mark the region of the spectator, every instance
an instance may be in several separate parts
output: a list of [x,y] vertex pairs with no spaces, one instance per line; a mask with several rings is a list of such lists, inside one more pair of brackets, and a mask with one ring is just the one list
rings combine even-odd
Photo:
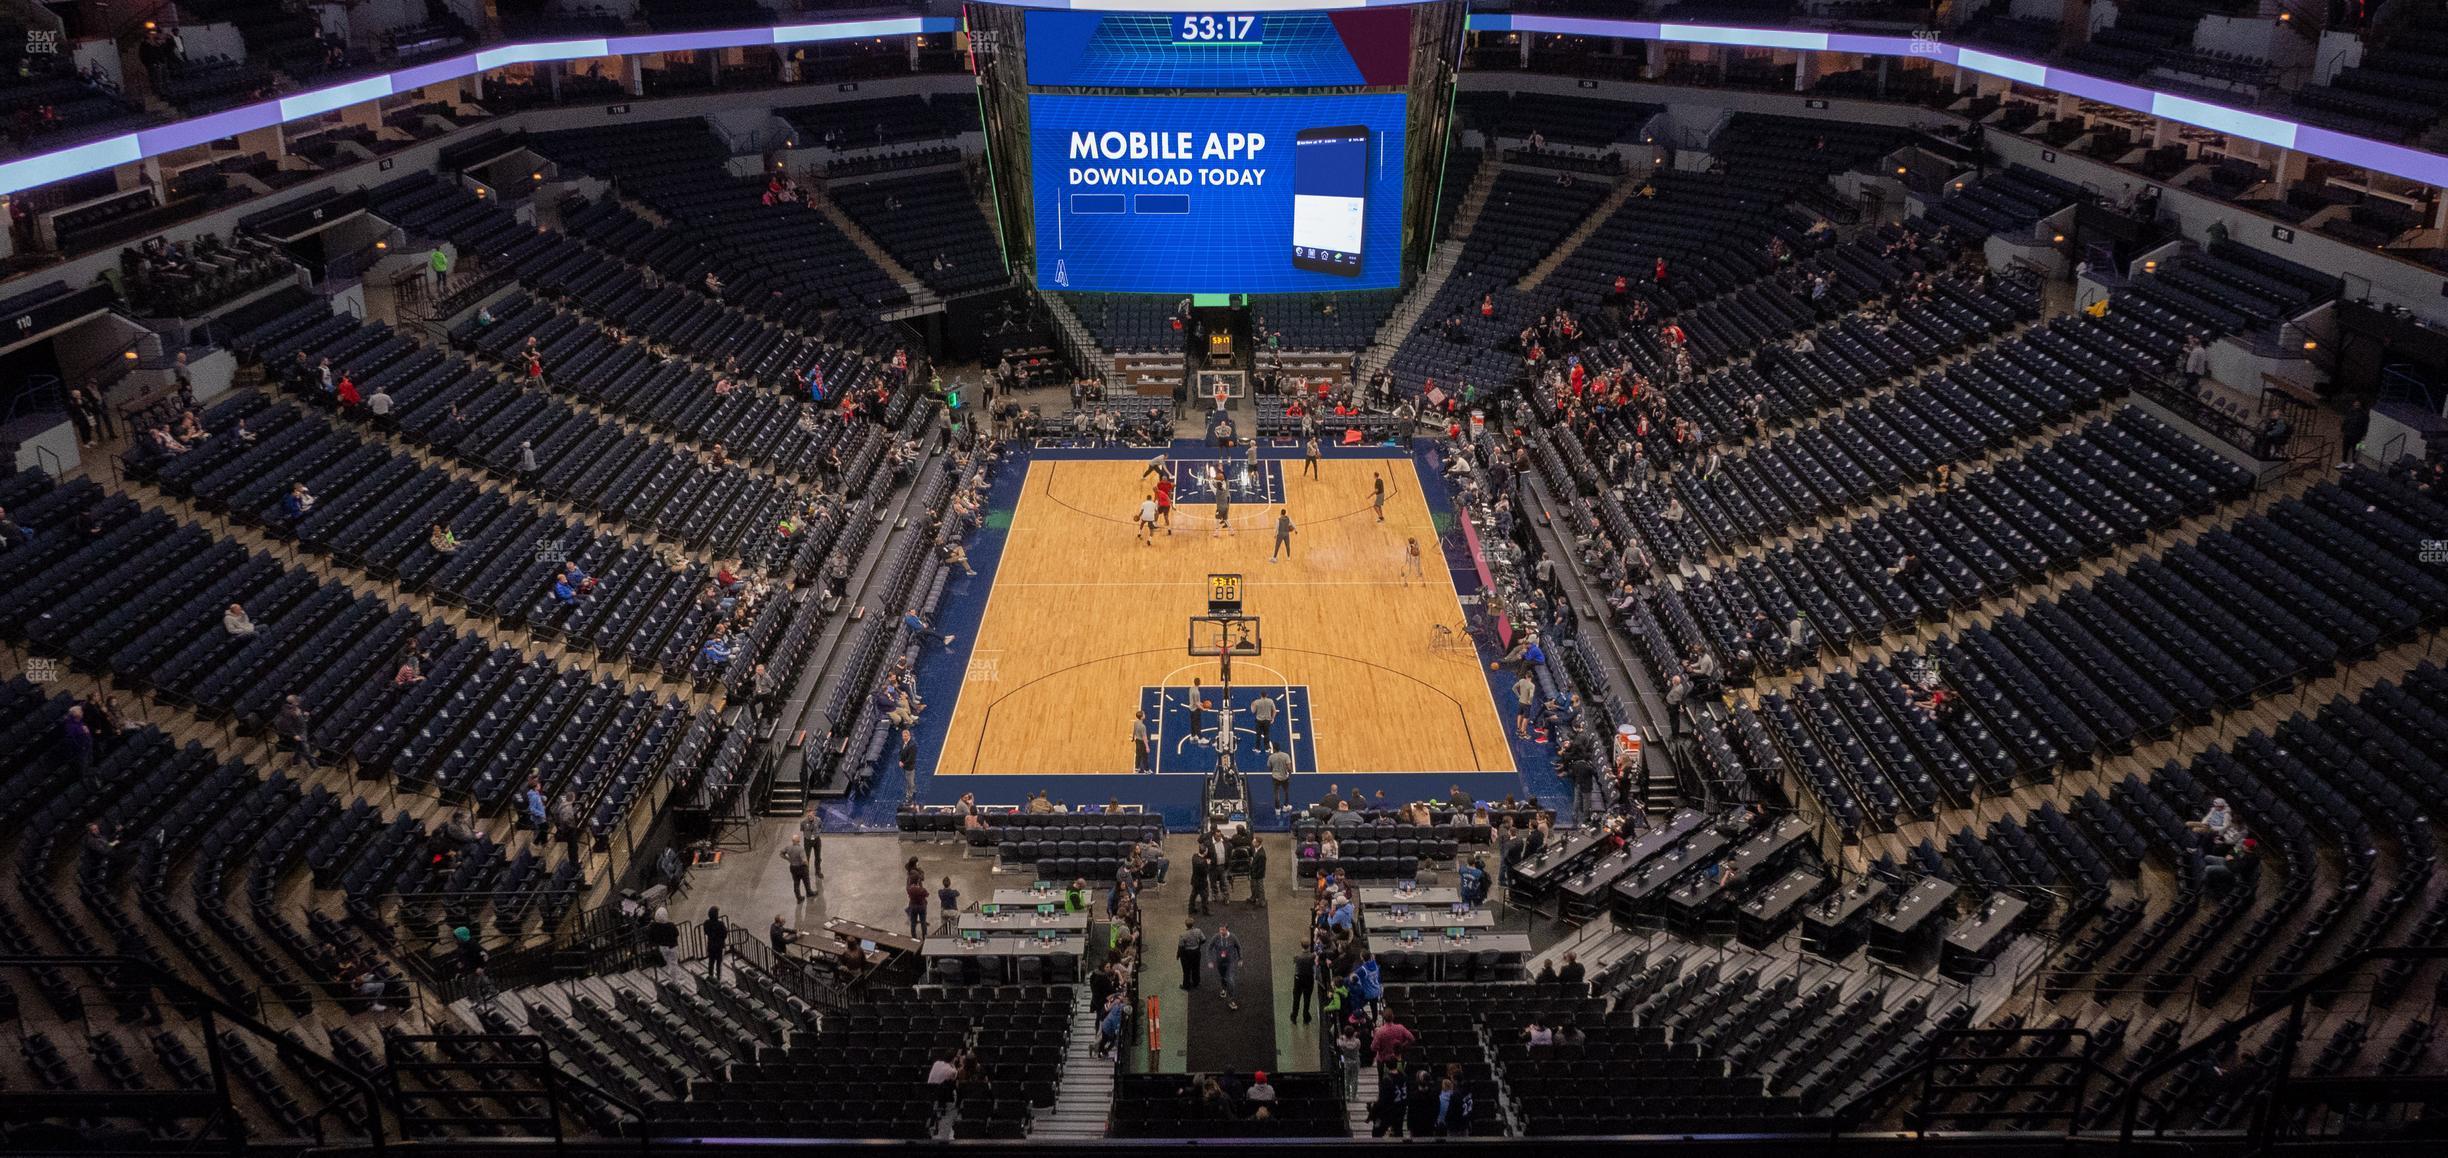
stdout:
[[670,969],[677,968],[679,961],[679,928],[672,920],[667,907],[657,907],[647,928],[646,939],[648,944],[657,950],[665,968]]
[[904,626],[915,637],[922,639],[931,637],[940,641],[947,648],[954,643],[957,635],[935,632],[915,607],[906,610],[902,621]]
[[223,618],[223,624],[226,634],[235,637],[250,637],[256,634],[257,628],[240,603],[231,603],[227,609]]
[[1108,995],[1103,1004],[1098,1026],[1098,1035],[1094,1053],[1097,1058],[1110,1058],[1114,1056],[1120,1043],[1128,1011],[1128,1003],[1122,993],[1116,992]]
[[1243,954],[1237,938],[1226,925],[1220,923],[1207,948],[1218,978],[1220,995],[1227,1001],[1228,1009],[1237,1011],[1241,1008],[1237,999],[1236,978]]
[[922,938],[926,935],[928,898],[928,891],[922,880],[912,878],[905,886],[906,899],[905,914],[908,920],[909,934],[912,938]]
[[1207,937],[1198,927],[1195,920],[1185,918],[1184,932],[1177,941],[1177,958],[1182,974],[1181,988],[1185,991],[1195,991],[1199,984]]
[[722,918],[718,907],[710,907],[702,927],[706,949],[707,977],[720,980],[723,960],[730,930]]
[[291,746],[293,764],[303,764],[310,768],[316,766],[313,750],[308,738],[310,717],[297,694],[286,696],[273,721],[274,734],[282,741]]
[[63,722],[63,738],[72,761],[81,778],[89,776],[92,770],[95,736],[84,720],[84,708],[80,705],[69,707]]
[[315,497],[308,492],[303,482],[293,482],[282,504],[283,511],[290,523],[293,531],[313,508]]
[[1394,1069],[1399,1067],[1406,1052],[1416,1041],[1415,1035],[1399,1022],[1388,1017],[1370,1036],[1370,1048],[1373,1059],[1381,1068]]

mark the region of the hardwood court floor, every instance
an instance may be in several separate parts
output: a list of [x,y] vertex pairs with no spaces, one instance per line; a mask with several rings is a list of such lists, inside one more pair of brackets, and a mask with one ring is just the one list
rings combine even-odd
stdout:
[[[1412,459],[1328,459],[1319,479],[1302,479],[1298,460],[1282,461],[1284,495],[1296,527],[1291,558],[1269,564],[1276,507],[1236,502],[1233,534],[1216,538],[1211,499],[1174,508],[1174,533],[1143,547],[1132,523],[1145,490],[1141,461],[1040,459],[1030,464],[936,771],[948,774],[1130,773],[1131,717],[1144,687],[1216,682],[1216,660],[1186,655],[1189,616],[1204,613],[1209,572],[1243,573],[1245,613],[1262,617],[1263,655],[1235,660],[1236,684],[1306,685],[1314,724],[1317,772],[1515,772],[1506,734],[1481,663],[1468,652],[1432,649],[1432,626],[1462,624],[1463,614]],[[1425,581],[1403,581],[1404,543],[1414,535],[1423,543]],[[1376,524],[1370,509],[1372,474],[1383,472],[1389,488],[1386,523]]]

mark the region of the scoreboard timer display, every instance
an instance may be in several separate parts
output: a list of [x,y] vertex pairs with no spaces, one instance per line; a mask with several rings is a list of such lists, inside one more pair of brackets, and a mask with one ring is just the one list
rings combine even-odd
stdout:
[[1239,613],[1242,609],[1242,588],[1243,576],[1238,573],[1211,573],[1208,577],[1209,590],[1208,609],[1210,614],[1222,614]]

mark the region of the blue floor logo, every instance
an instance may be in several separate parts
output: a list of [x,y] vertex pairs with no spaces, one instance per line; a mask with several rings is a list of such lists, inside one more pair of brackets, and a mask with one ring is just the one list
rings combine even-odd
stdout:
[[[1154,768],[1141,770],[1169,774],[1206,775],[1227,759],[1245,775],[1262,775],[1272,749],[1283,746],[1292,751],[1296,773],[1317,771],[1308,692],[1306,686],[1249,685],[1232,687],[1228,705],[1223,689],[1209,685],[1195,690],[1203,706],[1193,705],[1193,688],[1188,686],[1142,687],[1141,711],[1147,712],[1155,742]],[[1273,701],[1275,720],[1262,734],[1254,706],[1261,695]]]
[[1231,501],[1236,504],[1279,504],[1284,501],[1285,489],[1281,460],[1263,460],[1254,467],[1244,459],[1176,459],[1176,506],[1212,505],[1218,484],[1229,487]]

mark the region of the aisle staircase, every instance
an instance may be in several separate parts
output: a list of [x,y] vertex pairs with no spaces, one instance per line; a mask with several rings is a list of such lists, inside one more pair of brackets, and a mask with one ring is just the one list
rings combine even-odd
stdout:
[[[819,184],[811,187],[807,202],[855,244],[867,257],[890,276],[909,299],[908,311],[920,312],[940,304],[941,298],[917,276],[899,263],[861,226],[828,195]],[[891,317],[904,316],[896,311]]]
[[1354,1139],[1382,1142],[1402,1140],[1398,1138],[1372,1138],[1368,1115],[1369,1107],[1377,1098],[1379,1085],[1375,1065],[1363,1065],[1359,1074],[1353,1097],[1347,1101],[1347,1116],[1351,1135]]
[[1526,292],[1536,289],[1577,250],[1584,241],[1598,231],[1630,198],[1636,189],[1646,180],[1645,176],[1627,175],[1617,182],[1605,200],[1592,210],[1588,218],[1525,275],[1518,284],[1518,288]]
[[1115,1060],[1095,1057],[1094,1048],[1097,1036],[1095,1012],[1089,1008],[1088,986],[1075,986],[1075,1005],[1068,1047],[1053,1107],[1034,1116],[1031,1140],[1077,1140],[1105,1138],[1115,1090]]
[[1110,383],[1116,382],[1114,355],[1105,351],[1060,293],[1041,293],[1039,296],[1056,328],[1059,338],[1079,367],[1089,374],[1104,378]]
[[1481,164],[1444,237],[1433,250],[1422,275],[1359,357],[1358,377],[1364,380],[1389,365],[1396,351],[1432,305],[1458,265],[1466,237],[1470,235],[1490,198],[1502,166],[1493,162]]

